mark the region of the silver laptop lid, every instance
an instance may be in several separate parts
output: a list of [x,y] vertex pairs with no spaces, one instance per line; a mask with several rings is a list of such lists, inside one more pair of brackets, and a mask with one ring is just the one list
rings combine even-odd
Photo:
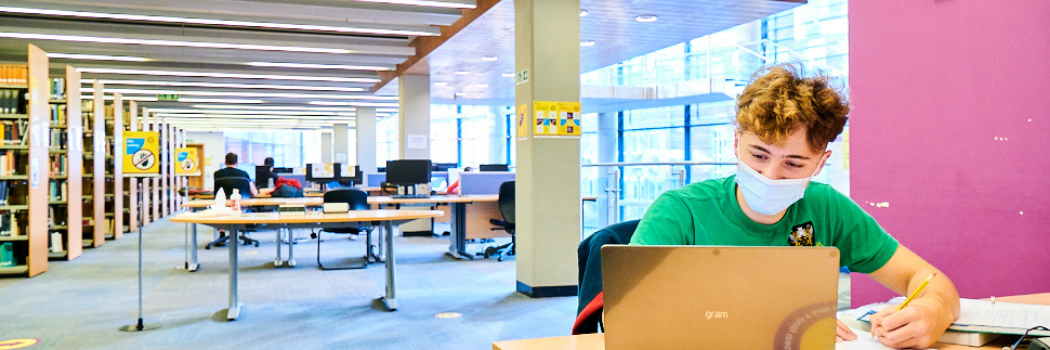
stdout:
[[837,281],[839,252],[835,247],[623,246],[608,245],[602,248],[606,350],[644,349],[835,349]]

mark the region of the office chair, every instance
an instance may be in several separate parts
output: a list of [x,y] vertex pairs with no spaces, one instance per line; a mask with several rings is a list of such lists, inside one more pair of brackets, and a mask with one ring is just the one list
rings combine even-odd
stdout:
[[595,333],[599,330],[603,308],[603,287],[601,257],[601,246],[608,244],[628,244],[636,229],[640,220],[631,220],[614,224],[597,231],[586,238],[578,245],[578,297],[578,314],[572,330],[572,334],[580,334]]
[[[251,198],[250,184],[250,180],[246,178],[236,177],[225,177],[223,178],[218,178],[214,180],[214,188],[217,193],[220,188],[229,199],[232,194],[234,189],[238,190],[242,198]],[[244,246],[254,244],[257,248],[259,245],[259,241],[248,237],[243,230],[237,239],[244,242]],[[225,235],[206,245],[205,249],[209,249],[214,246],[219,246],[228,243],[229,235]]]
[[[311,237],[317,239],[317,262],[319,267],[323,270],[333,270],[360,269],[367,268],[370,258],[375,258],[376,262],[380,261],[377,254],[374,252],[371,237],[373,227],[367,226],[362,227],[334,228],[322,228],[317,234],[311,234]],[[340,234],[358,234],[363,231],[366,233],[366,252],[363,263],[359,265],[347,265],[335,267],[326,267],[322,264],[320,249],[322,240],[320,233],[325,232]],[[323,203],[347,203],[350,210],[369,210],[370,206],[367,202],[367,193],[357,189],[338,189],[325,192],[323,198]]]
[[497,226],[490,230],[504,230],[511,235],[511,242],[500,246],[488,247],[484,250],[483,255],[486,259],[493,255],[499,254],[498,261],[502,261],[505,255],[510,256],[516,255],[515,245],[516,241],[515,228],[515,181],[507,181],[500,185],[497,204],[503,220],[490,219],[490,223]]

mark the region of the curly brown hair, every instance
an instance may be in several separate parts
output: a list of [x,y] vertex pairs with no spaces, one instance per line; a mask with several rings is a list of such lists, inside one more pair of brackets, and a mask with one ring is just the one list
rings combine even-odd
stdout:
[[738,98],[736,122],[739,131],[754,132],[762,142],[780,145],[784,144],[790,135],[800,129],[804,128],[811,148],[816,152],[820,152],[842,132],[847,120],[850,107],[842,92],[830,85],[830,77],[823,75],[812,77],[801,77],[796,66],[791,64],[782,64],[759,70]]

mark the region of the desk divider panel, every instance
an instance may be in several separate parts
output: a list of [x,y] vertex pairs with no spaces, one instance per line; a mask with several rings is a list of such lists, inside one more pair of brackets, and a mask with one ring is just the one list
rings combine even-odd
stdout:
[[464,173],[460,174],[460,194],[466,195],[483,194],[498,194],[500,185],[505,182],[515,180],[515,173],[511,172],[483,172],[479,173]]

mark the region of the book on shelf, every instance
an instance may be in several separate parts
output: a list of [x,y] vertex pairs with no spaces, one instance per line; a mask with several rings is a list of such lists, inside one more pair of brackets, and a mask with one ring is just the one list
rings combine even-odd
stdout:
[[61,100],[66,99],[65,78],[52,78],[50,82],[51,91],[50,94],[52,100]]
[[90,100],[83,100],[82,107],[82,124],[86,133],[90,131],[93,127],[94,113],[93,106],[95,101],[88,99]]
[[2,135],[2,145],[26,145],[27,138],[25,134],[28,129],[28,119],[23,119],[19,120],[7,120],[0,122],[0,135]]
[[0,66],[0,84],[11,85],[26,85],[28,81],[28,66],[24,65],[17,65],[5,64]]
[[8,150],[4,151],[0,151],[0,176],[12,176],[16,174],[15,167],[15,152],[12,150]]
[[64,154],[60,154],[51,156],[51,167],[50,176],[57,177],[66,176],[67,172],[67,156]]
[[67,105],[61,105],[51,104],[50,107],[51,115],[50,120],[50,124],[53,126],[66,124],[66,117]]
[[6,236],[11,237],[20,235],[20,230],[17,219],[16,212],[7,210],[5,214],[0,215],[0,236]]
[[0,183],[0,205],[8,205],[8,195],[10,190],[11,182],[3,179]]
[[11,89],[0,89],[0,114],[25,114],[26,111],[27,101],[25,97],[26,93],[26,90]]
[[16,265],[15,257],[14,252],[14,247],[12,243],[9,242],[0,244],[0,267],[12,267]]
[[64,251],[62,240],[62,234],[59,232],[51,232],[50,237],[51,238],[50,251],[53,253],[59,253]]
[[65,130],[59,129],[50,129],[50,150],[55,151],[60,151],[66,149],[67,141],[67,134]]
[[50,182],[49,202],[56,202],[65,201],[67,197],[68,191],[68,184],[65,182]]

